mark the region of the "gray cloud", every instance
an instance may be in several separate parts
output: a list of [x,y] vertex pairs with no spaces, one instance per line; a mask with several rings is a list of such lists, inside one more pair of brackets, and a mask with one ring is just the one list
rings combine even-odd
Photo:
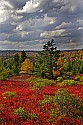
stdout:
[[83,4],[83,0],[1,0],[0,3],[0,49],[38,49],[38,50],[42,48],[42,44],[43,46],[46,42],[47,41],[52,39],[53,38],[54,38],[56,43],[57,43],[58,48],[63,49],[83,48]]
[[12,31],[15,27],[15,26],[10,24],[7,22],[5,23],[0,25],[0,33],[11,33]]

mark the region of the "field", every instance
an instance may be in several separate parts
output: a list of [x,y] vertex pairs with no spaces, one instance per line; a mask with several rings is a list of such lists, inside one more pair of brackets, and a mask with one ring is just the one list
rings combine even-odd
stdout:
[[[72,78],[74,80],[74,84],[70,85],[67,84],[67,85],[61,82],[52,80],[43,79],[38,77],[32,76],[15,76],[8,80],[6,80],[0,81],[0,124],[3,125],[82,125],[83,123],[82,118],[83,118],[82,114],[83,108],[83,75],[81,74],[78,78],[75,76]],[[77,79],[79,78],[80,76],[80,79]]]
[[31,56],[27,55],[26,54],[23,50],[21,54],[16,53],[13,57],[2,57],[0,60],[0,124],[3,125],[83,125],[83,51],[79,50],[79,51],[64,52],[56,51],[50,51],[48,54],[46,50],[39,53],[38,54],[40,55],[34,55],[33,52]]

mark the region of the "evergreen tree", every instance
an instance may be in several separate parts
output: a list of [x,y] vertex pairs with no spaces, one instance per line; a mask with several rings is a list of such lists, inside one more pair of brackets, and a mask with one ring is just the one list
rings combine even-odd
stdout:
[[16,55],[14,57],[14,61],[17,66],[19,66],[19,56],[17,52]]
[[27,56],[26,55],[25,51],[23,50],[21,54],[21,63],[23,63]]
[[15,75],[18,75],[19,73],[19,69],[20,71],[19,66],[19,56],[17,52],[14,57],[14,61],[13,70]]
[[57,48],[55,42],[54,44],[54,39],[52,39],[52,40],[47,42],[43,47],[43,48],[46,53],[46,55],[49,55],[49,68],[50,78],[53,78],[53,74],[52,70],[55,69],[56,69],[57,65],[55,62],[56,62],[59,57],[59,52],[61,52],[56,50]]
[[40,76],[49,78],[53,78],[53,74],[52,70],[54,69],[55,71],[57,68],[57,63],[56,62],[59,57],[59,52],[61,51],[56,50],[57,48],[55,44],[53,38],[52,40],[46,43],[43,47],[43,51],[42,51],[38,54],[40,55],[36,60],[34,64],[34,68],[35,74]]

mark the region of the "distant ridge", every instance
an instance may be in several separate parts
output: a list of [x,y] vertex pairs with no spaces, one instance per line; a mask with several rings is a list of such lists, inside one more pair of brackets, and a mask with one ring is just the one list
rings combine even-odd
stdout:
[[70,50],[62,50],[60,51],[66,52],[75,51],[79,51],[79,50],[83,51],[83,49],[72,49]]
[[[20,56],[22,51],[22,50],[0,50],[0,57],[13,57],[17,52]],[[42,51],[29,50],[25,50],[27,56],[34,56],[38,55],[39,51],[40,52]],[[83,51],[83,49],[76,49],[72,50],[61,50],[61,52],[76,52],[80,50],[81,51]]]
[[[10,52],[22,52],[22,50],[0,50],[0,52],[5,52],[3,51],[7,52],[5,51]],[[83,50],[83,48],[81,49],[72,49],[68,50],[64,49],[65,50],[59,50],[62,51],[76,51]],[[23,50],[26,52],[39,52],[43,50],[41,50]]]

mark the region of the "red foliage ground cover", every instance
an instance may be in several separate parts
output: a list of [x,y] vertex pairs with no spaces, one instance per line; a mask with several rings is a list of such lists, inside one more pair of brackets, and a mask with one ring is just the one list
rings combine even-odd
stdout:
[[78,96],[83,99],[83,85],[76,85],[67,87],[69,89],[70,93],[74,94]]
[[[40,89],[31,90],[32,84],[28,83],[30,82],[24,81],[29,77],[26,76],[22,77],[17,77],[7,81],[0,81],[0,124],[3,125],[82,125],[79,120],[67,118],[66,117],[59,120],[55,120],[54,123],[50,115],[50,110],[53,108],[54,104],[52,103],[48,103],[41,105],[40,106],[39,100],[43,100],[44,99],[44,95],[54,95],[54,94],[58,88],[55,86],[51,86],[43,87]],[[75,94],[81,98],[83,98],[83,86],[81,85],[77,85],[75,86],[69,86],[68,88],[70,92]],[[32,116],[30,116],[26,119],[22,119],[19,115],[14,113],[14,110],[19,108],[23,108],[26,112],[28,114],[32,114]],[[6,92],[16,92],[16,93],[15,97],[11,97],[9,96],[6,98],[4,98],[3,93]],[[71,122],[72,119],[72,124]]]

